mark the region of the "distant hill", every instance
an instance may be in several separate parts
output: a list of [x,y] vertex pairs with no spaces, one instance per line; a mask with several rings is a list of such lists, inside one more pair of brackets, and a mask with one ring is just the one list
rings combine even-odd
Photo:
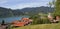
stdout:
[[0,17],[5,17],[14,16],[25,15],[23,14],[28,15],[32,15],[40,13],[46,13],[53,12],[55,10],[53,8],[47,7],[41,6],[43,7],[33,7],[29,8],[17,9],[14,10],[9,8],[0,7]]
[[26,8],[20,10],[26,14],[34,14],[43,13],[47,13],[55,11],[54,10],[54,8],[47,7],[41,6],[42,7],[38,7]]
[[7,17],[14,16],[18,16],[24,14],[19,10],[13,10],[9,8],[0,7],[0,17]]
[[15,16],[24,15],[24,13],[17,9],[18,10],[12,10],[13,15]]

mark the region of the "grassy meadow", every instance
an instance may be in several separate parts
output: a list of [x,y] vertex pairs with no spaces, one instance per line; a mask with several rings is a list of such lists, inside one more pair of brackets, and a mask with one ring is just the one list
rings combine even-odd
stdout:
[[32,25],[22,27],[12,28],[15,29],[60,29],[60,23],[56,24],[44,24]]

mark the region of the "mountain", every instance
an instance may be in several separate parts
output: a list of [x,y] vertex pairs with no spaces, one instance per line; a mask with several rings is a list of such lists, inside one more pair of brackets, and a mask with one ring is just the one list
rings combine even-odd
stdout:
[[18,10],[12,10],[13,15],[15,16],[24,15],[24,13],[17,9]]
[[7,17],[14,16],[18,16],[24,14],[19,10],[15,10],[8,8],[0,7],[0,17]]
[[41,13],[46,13],[44,14],[51,12],[55,11],[54,10],[54,8],[46,7],[43,6],[39,7],[33,7],[29,8],[17,9],[14,10],[9,8],[0,7],[0,17],[7,17],[14,16],[25,15],[33,15]]
[[37,7],[27,8],[21,9],[22,12],[26,14],[32,14],[33,15],[34,14],[43,13],[47,14],[45,13],[53,12],[54,10],[54,8],[47,7],[41,6],[42,7]]
[[7,8],[0,7],[0,17],[4,17],[11,16],[12,12],[11,14],[11,9],[7,9]]

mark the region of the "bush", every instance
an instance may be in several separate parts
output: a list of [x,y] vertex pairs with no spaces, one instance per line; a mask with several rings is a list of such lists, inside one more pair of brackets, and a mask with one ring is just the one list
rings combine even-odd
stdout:
[[42,24],[49,24],[50,22],[47,18],[43,18],[45,19],[42,19]]
[[29,17],[33,20],[32,24],[49,24],[50,22],[46,16],[45,15],[42,19],[40,15],[36,15]]

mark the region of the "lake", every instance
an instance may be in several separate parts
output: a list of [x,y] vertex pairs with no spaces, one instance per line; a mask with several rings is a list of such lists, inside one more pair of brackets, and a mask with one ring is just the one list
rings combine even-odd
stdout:
[[15,20],[21,20],[23,18],[21,17],[25,17],[28,18],[29,16],[16,16],[14,17],[10,17],[4,18],[0,18],[0,22],[1,24],[2,20],[5,20],[6,23],[9,23]]

